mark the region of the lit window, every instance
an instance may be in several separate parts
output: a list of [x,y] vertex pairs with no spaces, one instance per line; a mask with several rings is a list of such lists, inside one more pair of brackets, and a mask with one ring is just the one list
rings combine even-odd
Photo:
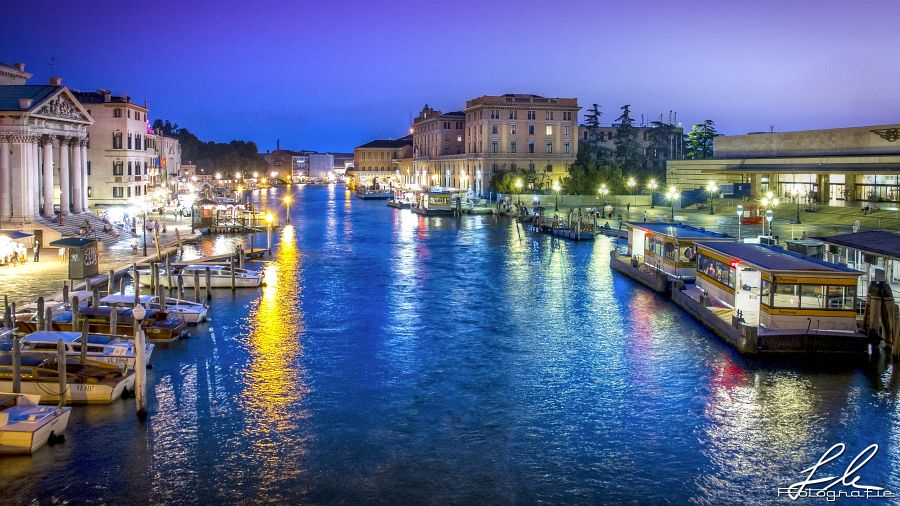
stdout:
[[553,126],[551,125],[546,125],[545,131],[545,135],[549,136],[553,135]]

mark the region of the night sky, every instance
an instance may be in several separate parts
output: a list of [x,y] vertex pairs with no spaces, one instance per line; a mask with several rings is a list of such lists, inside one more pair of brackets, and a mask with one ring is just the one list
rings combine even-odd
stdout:
[[526,93],[577,98],[584,109],[595,101],[604,107],[603,123],[616,119],[621,105],[629,102],[638,120],[643,113],[649,121],[674,110],[685,125],[713,118],[723,133],[836,127],[900,122],[900,29],[900,2],[880,0],[674,1],[517,1],[388,2],[330,1],[306,2],[256,0],[195,2],[184,0],[141,2],[3,0],[0,4],[0,62],[25,62],[35,84],[45,83],[52,72],[62,76],[66,85],[81,90],[105,88],[149,103],[152,118],[168,118],[209,140],[253,139],[263,151],[274,148],[277,137],[285,148],[345,151],[374,138],[404,136],[411,119],[425,103],[445,111],[462,109],[466,99],[486,94]]

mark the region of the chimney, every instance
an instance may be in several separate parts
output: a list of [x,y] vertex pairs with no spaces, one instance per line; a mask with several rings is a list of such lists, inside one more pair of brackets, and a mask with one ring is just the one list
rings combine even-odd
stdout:
[[111,92],[108,90],[98,89],[97,92],[101,94],[103,97],[103,102],[108,104],[111,100]]
[[28,98],[19,98],[19,105],[20,109],[28,109],[31,107],[32,103],[32,99]]
[[62,78],[60,77],[50,77],[49,84],[52,86],[62,86]]
[[25,70],[25,64],[23,63],[16,63],[15,65],[17,69],[21,72],[24,72]]

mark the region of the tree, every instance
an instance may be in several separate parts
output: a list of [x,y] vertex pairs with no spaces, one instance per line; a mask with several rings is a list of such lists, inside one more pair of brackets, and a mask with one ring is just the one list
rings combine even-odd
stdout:
[[626,104],[621,108],[623,112],[617,120],[617,126],[614,140],[615,146],[615,157],[616,165],[624,172],[631,174],[637,173],[641,169],[643,160],[643,149],[637,138],[637,131],[633,125],[633,120],[630,115],[630,105]]
[[598,163],[587,150],[580,150],[576,158],[576,162],[569,167],[569,175],[563,182],[563,188],[565,192],[570,194],[591,195],[596,195],[601,184],[605,184],[612,192],[621,192],[624,187],[624,178],[620,169],[609,163]]
[[650,144],[646,157],[646,165],[650,170],[652,176],[657,172],[665,170],[666,165],[666,161],[672,158],[672,140],[675,135],[675,126],[671,124],[660,121],[652,121],[648,133]]
[[585,116],[585,124],[587,127],[592,129],[600,127],[600,118],[602,114],[599,109],[598,104],[594,103],[592,106],[587,112]]
[[721,135],[716,130],[714,121],[710,120],[705,120],[701,123],[693,125],[691,131],[686,135],[685,150],[685,157],[691,159],[709,159],[713,157],[714,137]]
[[210,174],[215,171],[222,171],[229,174],[236,172],[266,171],[266,164],[254,142],[234,140],[228,143],[204,142],[187,129],[179,126],[167,120],[157,119],[153,123],[153,128],[163,134],[178,139],[182,150],[182,159],[187,163],[194,163],[202,173]]

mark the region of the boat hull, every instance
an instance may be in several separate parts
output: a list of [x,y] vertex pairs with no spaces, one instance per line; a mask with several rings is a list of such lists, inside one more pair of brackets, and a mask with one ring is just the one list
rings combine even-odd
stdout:
[[[235,276],[235,288],[259,288],[263,282],[261,277],[248,278]],[[231,280],[230,276],[210,276],[210,288],[231,288]],[[169,285],[168,276],[162,275],[160,278],[160,285],[168,289],[177,288],[177,281],[178,275],[173,275],[172,280],[173,286]],[[182,275],[182,288],[194,288],[194,277],[192,273]],[[140,280],[141,285],[147,287],[151,286],[149,275],[141,275]],[[206,278],[204,272],[199,275],[199,288],[206,288]]]
[[[90,384],[78,383],[68,384],[64,396],[64,404],[108,404],[120,398],[125,388],[134,389],[134,375],[133,373],[114,383],[102,383]],[[22,380],[21,385],[21,393],[40,396],[40,404],[51,404],[58,403],[60,398],[58,381],[30,381]],[[12,381],[8,379],[0,379],[0,391],[12,391]]]
[[0,427],[0,454],[7,455],[30,455],[48,443],[51,435],[61,435],[66,431],[71,409],[67,407],[59,409],[52,415],[33,430],[5,430]]

